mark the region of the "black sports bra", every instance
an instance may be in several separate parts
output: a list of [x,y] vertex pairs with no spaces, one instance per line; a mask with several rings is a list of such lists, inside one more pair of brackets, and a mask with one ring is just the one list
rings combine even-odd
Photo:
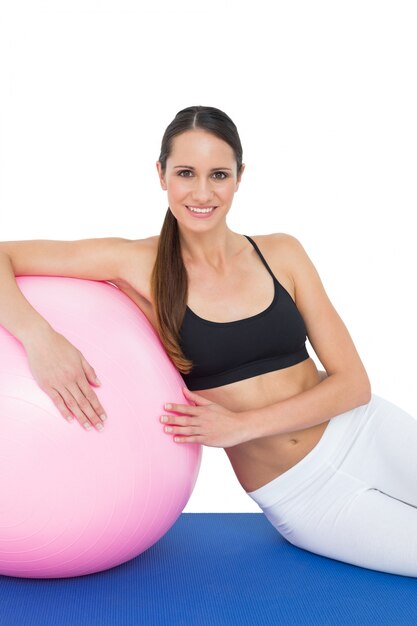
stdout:
[[215,322],[203,319],[197,315],[187,306],[180,332],[180,345],[185,355],[193,361],[194,365],[189,374],[181,374],[185,383],[190,390],[202,390],[220,386],[262,374],[291,366],[309,358],[305,344],[306,340],[306,328],[302,317],[289,293],[277,280],[253,239],[245,235],[252,244],[274,280],[275,289],[273,301],[265,310],[251,317],[229,322]]

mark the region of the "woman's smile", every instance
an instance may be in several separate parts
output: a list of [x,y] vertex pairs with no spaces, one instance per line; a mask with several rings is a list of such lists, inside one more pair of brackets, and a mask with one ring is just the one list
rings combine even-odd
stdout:
[[189,205],[189,206],[186,205],[187,210],[195,217],[202,218],[206,218],[210,216],[214,211],[217,207],[216,206],[206,207],[198,207]]

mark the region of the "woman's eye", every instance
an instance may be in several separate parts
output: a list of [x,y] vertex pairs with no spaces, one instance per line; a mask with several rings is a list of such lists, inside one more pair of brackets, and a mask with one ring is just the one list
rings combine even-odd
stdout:
[[[213,174],[216,180],[223,180],[228,177],[228,176],[229,175],[222,171],[218,171]],[[179,171],[178,175],[182,177],[191,177],[189,176],[184,174],[188,174],[188,173],[192,174],[191,170],[182,170],[180,171]],[[218,177],[217,175],[221,175],[221,178],[220,176]]]

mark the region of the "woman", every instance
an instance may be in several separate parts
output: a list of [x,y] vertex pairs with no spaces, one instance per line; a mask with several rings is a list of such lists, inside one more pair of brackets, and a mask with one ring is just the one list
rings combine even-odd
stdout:
[[[168,354],[188,385],[183,394],[190,404],[169,404],[161,419],[167,434],[181,445],[194,442],[224,448],[241,485],[277,529],[290,543],[321,555],[372,569],[416,577],[417,571],[417,421],[401,409],[371,393],[368,377],[347,329],[330,302],[312,262],[296,238],[280,233],[251,237],[230,231],[225,220],[243,175],[242,149],[236,127],[228,116],[217,108],[197,106],[181,110],[165,131],[157,167],[161,186],[168,194],[169,206],[160,235],[140,240],[113,238],[72,241],[21,241],[0,243],[0,323],[23,343],[34,378],[68,420],[75,416],[84,427],[102,429],[106,415],[91,385],[98,384],[92,364],[29,305],[16,284],[16,274],[49,274],[110,281],[128,295],[141,309],[158,332]],[[307,336],[326,371],[319,372],[304,346]]]

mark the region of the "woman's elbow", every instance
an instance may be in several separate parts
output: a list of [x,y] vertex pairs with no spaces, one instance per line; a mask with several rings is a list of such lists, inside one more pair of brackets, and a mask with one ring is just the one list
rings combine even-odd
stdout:
[[[348,381],[349,391],[354,393],[357,398],[358,405],[367,404],[371,400],[372,394],[371,384],[368,375],[364,369],[360,376],[350,377],[349,376]],[[328,378],[329,374],[325,371],[319,370],[320,383],[327,378]]]
[[371,400],[372,394],[371,384],[369,379],[367,375],[366,377],[363,384],[363,404],[366,404]]
[[357,400],[360,405],[368,403],[371,399],[372,395],[371,384],[368,375],[364,369],[359,376],[355,376],[350,382],[350,386],[354,391],[357,396]]

